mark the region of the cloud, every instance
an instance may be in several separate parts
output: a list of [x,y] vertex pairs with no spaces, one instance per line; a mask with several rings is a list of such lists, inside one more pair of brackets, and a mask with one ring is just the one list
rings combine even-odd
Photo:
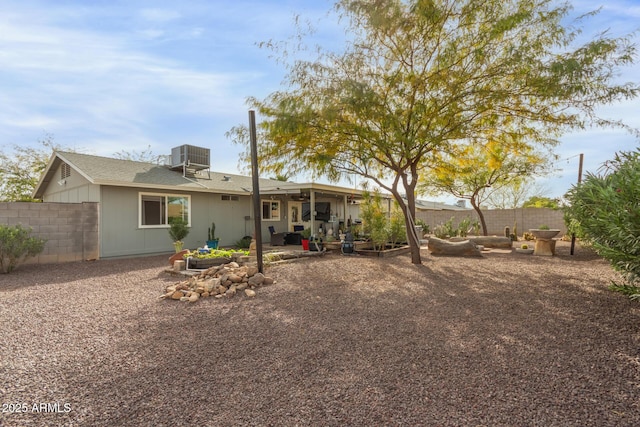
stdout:
[[[232,110],[245,108],[243,84],[259,75],[252,71],[223,71],[210,66],[197,68],[179,58],[155,53],[133,39],[134,32],[99,32],[89,26],[58,26],[58,19],[31,21],[26,13],[14,15],[14,19],[0,21],[0,33],[7,34],[0,41],[0,90],[4,99],[0,104],[0,141],[15,141],[30,129],[33,135],[41,135],[43,131],[54,133],[62,145],[70,143],[93,147],[107,155],[121,149],[130,149],[138,144],[143,148],[150,144],[167,144],[171,146],[202,138],[202,133],[208,133],[209,140],[217,115],[228,117]],[[178,13],[148,9],[144,16],[157,22],[165,22],[178,18]],[[205,28],[193,27],[182,31],[190,39],[201,37]],[[164,32],[160,30],[148,30],[142,34],[147,39],[161,38]],[[217,129],[220,140],[225,129]],[[168,124],[174,125],[175,129],[167,129]]]
[[140,16],[145,20],[156,23],[165,23],[176,20],[181,18],[181,14],[174,10],[163,9],[153,8],[148,9],[144,9],[140,10]]

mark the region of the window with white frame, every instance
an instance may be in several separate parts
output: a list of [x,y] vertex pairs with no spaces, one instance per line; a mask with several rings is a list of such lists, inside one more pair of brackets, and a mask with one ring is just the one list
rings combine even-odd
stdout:
[[177,218],[181,218],[190,225],[190,195],[179,195],[152,193],[139,193],[139,226],[143,228],[163,227],[167,227]]
[[262,201],[262,219],[268,221],[280,221],[280,201],[268,200],[270,201]]

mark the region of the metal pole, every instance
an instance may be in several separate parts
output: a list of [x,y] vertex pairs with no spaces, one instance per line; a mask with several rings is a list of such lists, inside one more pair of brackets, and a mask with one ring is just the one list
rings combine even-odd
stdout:
[[[584,155],[582,152],[579,156],[579,163],[578,180],[578,184],[580,184],[582,180],[582,176],[583,164]],[[574,256],[575,244],[576,238],[575,233],[572,233],[570,254]]]
[[257,152],[257,138],[255,116],[255,110],[249,110],[249,123],[251,152],[252,174],[253,193],[254,221],[254,231],[256,246],[257,267],[259,272],[263,274],[263,252],[262,243],[261,220],[261,207],[259,185],[259,178]]

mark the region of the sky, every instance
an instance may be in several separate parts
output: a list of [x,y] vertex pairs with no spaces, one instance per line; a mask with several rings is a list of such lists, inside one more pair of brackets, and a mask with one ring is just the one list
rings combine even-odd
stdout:
[[[49,134],[59,146],[90,154],[110,156],[122,151],[141,152],[149,148],[156,155],[169,155],[173,147],[187,144],[211,148],[211,170],[239,174],[238,157],[241,147],[235,146],[224,134],[234,126],[248,123],[247,97],[263,98],[281,88],[286,69],[272,57],[272,53],[258,46],[259,42],[288,40],[294,33],[294,19],[296,15],[313,24],[317,31],[316,40],[325,46],[340,46],[345,33],[330,12],[333,0],[185,0],[181,1],[153,0],[2,0],[0,4],[0,150],[9,153],[14,145],[34,147]],[[594,172],[617,151],[636,149],[638,140],[626,131],[596,128],[564,135],[556,152],[560,159],[555,166],[561,170],[541,182],[550,198],[562,196],[577,180],[579,154],[584,153],[584,172]],[[575,16],[602,7],[600,14],[586,21],[585,37],[609,28],[612,35],[621,36],[640,29],[640,0],[585,0],[572,2]],[[602,115],[640,129],[640,99],[602,108]],[[619,80],[640,82],[640,62],[622,71]],[[442,196],[439,201],[455,202],[451,197]],[[307,181],[309,177],[295,177],[299,181]]]

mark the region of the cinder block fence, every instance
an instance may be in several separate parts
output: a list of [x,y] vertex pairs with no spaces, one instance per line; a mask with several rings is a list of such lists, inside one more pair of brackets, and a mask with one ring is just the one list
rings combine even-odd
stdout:
[[47,240],[44,250],[39,256],[29,259],[24,263],[54,263],[95,259],[99,258],[99,216],[98,203],[89,202],[81,203],[40,203],[18,202],[0,202],[0,224],[9,225],[15,225],[19,224],[33,229],[33,235]]
[[[517,227],[517,232],[519,236],[530,229],[545,225],[552,229],[561,229],[560,236],[567,233],[562,210],[555,210],[548,208],[519,208],[513,209],[482,210],[487,224],[487,230],[489,235],[496,235],[503,236],[505,227],[508,226],[511,232]],[[424,221],[429,225],[431,232],[437,226],[449,220],[454,217],[453,223],[455,227],[462,219],[468,218],[473,221],[479,218],[474,210],[465,210],[463,211],[425,211],[417,212],[416,217]]]

